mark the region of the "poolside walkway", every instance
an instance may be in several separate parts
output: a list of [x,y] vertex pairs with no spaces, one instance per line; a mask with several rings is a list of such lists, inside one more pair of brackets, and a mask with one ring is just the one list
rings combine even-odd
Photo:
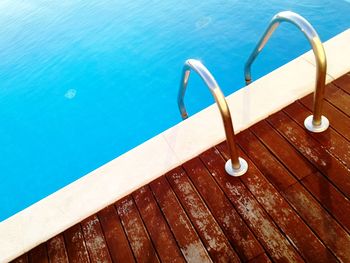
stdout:
[[248,173],[239,179],[227,176],[223,167],[228,156],[225,143],[221,143],[131,194],[35,248],[13,262],[187,262],[338,262],[350,262],[350,75],[349,73],[327,86],[324,113],[330,120],[331,128],[320,134],[312,134],[303,129],[303,120],[311,113],[312,95],[303,98],[239,134],[238,141],[242,154],[249,164]]

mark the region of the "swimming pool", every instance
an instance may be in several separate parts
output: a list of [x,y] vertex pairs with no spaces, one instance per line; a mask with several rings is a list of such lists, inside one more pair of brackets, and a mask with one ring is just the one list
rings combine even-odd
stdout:
[[[212,72],[226,95],[243,86],[243,64],[273,15],[280,10],[292,10],[306,17],[314,26],[324,41],[349,27],[348,14],[350,10],[350,3],[343,1],[302,1],[296,2],[259,1],[259,8],[246,1],[178,1],[174,2],[168,1],[88,1],[30,1],[24,2],[11,0],[2,3],[0,37],[0,97],[1,117],[0,142],[1,200],[0,221],[28,206],[180,121],[176,103],[176,98],[181,70],[184,60],[191,57],[201,59]],[[253,75],[259,77],[308,50],[309,46],[303,35],[290,25],[285,24],[277,31],[254,66]],[[202,83],[194,76],[187,97],[189,112],[193,113],[212,103],[212,99],[207,90],[199,87]]]

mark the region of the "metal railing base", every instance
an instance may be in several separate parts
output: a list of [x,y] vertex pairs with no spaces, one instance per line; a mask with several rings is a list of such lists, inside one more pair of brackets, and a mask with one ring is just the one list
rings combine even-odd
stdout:
[[304,124],[305,127],[308,131],[316,133],[320,133],[328,129],[329,125],[329,121],[325,116],[321,116],[321,121],[320,125],[314,125],[313,120],[313,115],[310,115],[305,119]]
[[225,170],[228,174],[232,176],[237,177],[244,175],[247,171],[248,169],[248,165],[246,161],[240,157],[239,158],[240,168],[236,169],[232,167],[232,164],[231,159],[228,160],[225,165]]

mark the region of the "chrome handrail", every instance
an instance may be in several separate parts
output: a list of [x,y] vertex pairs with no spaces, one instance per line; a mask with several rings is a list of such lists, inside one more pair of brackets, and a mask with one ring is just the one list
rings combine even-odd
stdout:
[[239,157],[235,141],[235,137],[230,111],[223,93],[212,75],[204,65],[200,61],[193,59],[189,59],[184,64],[178,97],[178,104],[181,115],[183,119],[188,118],[188,114],[184,102],[184,98],[188,82],[190,75],[192,69],[201,77],[204,82],[208,87],[216,102],[220,112],[224,126],[229,152],[231,159],[227,161],[225,165],[225,169],[227,173],[233,176],[240,176],[246,173],[248,166],[247,162],[243,159]]
[[246,62],[244,70],[245,72],[245,78],[246,84],[251,83],[251,66],[254,61],[266,44],[273,33],[281,22],[288,22],[294,25],[303,32],[310,43],[316,60],[316,82],[314,95],[313,114],[306,118],[304,122],[305,127],[310,131],[315,132],[323,132],[329,127],[329,120],[324,116],[322,116],[322,106],[324,95],[327,68],[327,64],[325,52],[321,41],[317,33],[310,23],[303,17],[291,11],[285,11],[277,14],[273,17],[267,29],[259,41],[257,45]]

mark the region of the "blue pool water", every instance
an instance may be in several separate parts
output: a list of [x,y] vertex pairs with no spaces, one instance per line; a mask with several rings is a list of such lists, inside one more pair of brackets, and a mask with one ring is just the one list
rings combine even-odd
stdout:
[[[324,41],[350,27],[350,5],[349,1],[317,0],[284,1],[270,0],[253,1],[231,0],[199,1],[141,0],[88,0],[61,0],[57,1],[31,0],[5,0],[0,2],[0,167],[0,221],[10,216],[177,123],[181,120],[177,108],[176,99],[182,64],[188,58],[199,58],[210,69],[226,95],[243,86],[243,64],[273,15],[281,10],[292,10],[306,17],[314,26]],[[284,24],[275,34],[253,67],[253,76],[260,77],[308,50],[309,46],[303,35],[290,25]],[[186,99],[190,114],[194,113],[214,102],[197,76],[192,77]]]

